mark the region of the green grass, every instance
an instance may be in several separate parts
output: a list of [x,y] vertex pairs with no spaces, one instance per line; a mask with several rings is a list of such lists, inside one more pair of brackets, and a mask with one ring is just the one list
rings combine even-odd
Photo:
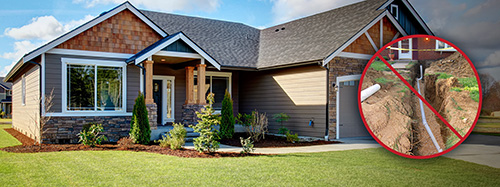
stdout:
[[500,123],[479,123],[479,121],[476,125],[476,127],[480,127],[495,128],[500,128]]
[[452,77],[454,76],[446,73],[438,72],[434,74],[436,74],[440,75],[436,78],[439,79],[447,79]]
[[460,92],[464,90],[469,91],[469,94],[472,100],[479,102],[479,91],[478,84],[475,77],[468,77],[466,78],[458,78],[459,83],[463,86],[459,87],[453,87],[449,90],[453,91]]
[[5,118],[4,120],[4,118],[0,118],[0,123],[3,123],[12,122],[12,121],[11,117],[10,119]]
[[[374,60],[370,66],[370,68],[371,68],[377,71],[391,71],[390,68],[385,65],[385,63],[381,61],[376,59],[377,60]],[[388,61],[389,64],[394,64],[395,62]]]
[[374,81],[378,83],[385,84],[391,82],[395,82],[393,80],[387,79],[383,77],[378,77],[380,78],[376,78]]
[[[4,130],[2,129],[9,128],[13,127],[9,124],[10,125],[0,125],[0,147],[5,147],[10,146],[21,145],[21,144],[17,139],[13,137],[8,133]],[[0,171],[0,177],[1,175],[1,169]],[[0,153],[1,155],[1,151]]]
[[[38,153],[9,153],[0,151],[0,186],[180,186],[315,186],[404,186],[408,185],[431,186],[500,186],[500,169],[485,166],[463,161],[442,157],[423,160],[417,160],[400,157],[382,148],[370,149],[316,153],[291,154],[253,157],[204,159],[198,158],[182,158],[151,153],[122,151],[81,151]],[[0,128],[0,139],[9,139]],[[16,144],[1,144],[7,146]]]

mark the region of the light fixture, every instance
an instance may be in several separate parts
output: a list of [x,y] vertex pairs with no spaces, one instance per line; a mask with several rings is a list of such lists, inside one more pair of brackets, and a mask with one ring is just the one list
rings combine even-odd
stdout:
[[425,38],[426,41],[430,40],[428,39],[430,38]]
[[165,62],[165,59],[162,58],[161,61],[164,62]]

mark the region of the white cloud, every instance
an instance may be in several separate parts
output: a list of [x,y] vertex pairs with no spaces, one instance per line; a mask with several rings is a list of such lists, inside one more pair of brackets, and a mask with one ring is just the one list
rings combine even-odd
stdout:
[[478,63],[475,65],[479,67],[488,66],[499,66],[500,64],[500,50],[498,50],[493,53],[489,55],[488,56],[484,62]]
[[31,21],[31,23],[18,28],[6,28],[4,32],[5,35],[13,38],[19,40],[51,40],[64,33],[69,31],[77,26],[82,24],[94,18],[93,16],[87,14],[83,19],[79,20],[73,20],[66,23],[62,23],[58,21],[55,17],[51,16],[34,17]]
[[56,18],[52,16],[48,16],[36,17],[28,24],[18,28],[9,28],[5,29],[4,34],[17,40],[22,40],[14,42],[12,52],[7,52],[0,54],[0,58],[12,60],[11,64],[0,69],[0,75],[5,75],[15,64],[26,53],[31,51],[45,43],[50,40],[54,39],[60,35],[71,30],[76,27],[94,18],[93,16],[87,15],[82,19],[78,20],[74,20],[67,22],[63,23],[59,22]]
[[[146,8],[154,10],[166,11],[169,12],[182,10],[186,11],[197,10],[208,12],[215,11],[220,4],[220,0],[129,0],[133,5],[138,6],[143,6]],[[83,3],[88,8],[96,6],[101,4],[104,5],[113,3],[114,4],[119,4],[124,2],[124,0],[75,0],[72,2],[79,3]]]
[[29,41],[25,40],[24,41],[20,41],[14,42],[14,52],[9,52],[1,54],[0,57],[6,59],[12,60],[12,62],[10,65],[3,67],[0,71],[0,76],[3,76],[16,64],[20,57],[21,57],[28,52],[42,45],[44,43],[33,43]]
[[334,1],[328,0],[271,0],[274,4],[272,9],[274,16],[274,23],[281,23],[289,21],[295,19],[336,8],[362,1],[363,0],[338,0]]

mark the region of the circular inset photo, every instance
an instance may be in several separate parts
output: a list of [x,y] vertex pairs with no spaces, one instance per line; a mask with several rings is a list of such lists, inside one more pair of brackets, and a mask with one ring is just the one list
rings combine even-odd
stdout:
[[470,60],[461,50],[454,45],[438,37],[426,35],[413,35],[404,37],[391,42],[379,50],[369,62],[364,70],[360,81],[358,97],[359,110],[364,123],[367,129],[376,141],[390,151],[404,157],[413,158],[430,158],[442,155],[452,150],[465,140],[472,130],[479,116],[482,100],[480,83],[477,72]]

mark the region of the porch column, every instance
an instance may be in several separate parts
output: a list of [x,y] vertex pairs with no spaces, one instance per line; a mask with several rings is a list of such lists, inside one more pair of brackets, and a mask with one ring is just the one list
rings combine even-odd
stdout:
[[200,64],[196,65],[198,72],[198,83],[197,87],[198,93],[197,91],[198,97],[197,95],[198,100],[198,104],[202,105],[206,104],[205,93],[205,74],[206,64]]
[[190,66],[186,66],[188,67],[185,67],[186,73],[186,99],[185,104],[195,104],[194,95],[194,67]]
[[148,104],[152,104],[154,103],[153,94],[153,65],[154,61],[150,60],[147,60],[143,62],[146,70],[146,78],[145,93],[146,91],[145,99],[145,103]]

